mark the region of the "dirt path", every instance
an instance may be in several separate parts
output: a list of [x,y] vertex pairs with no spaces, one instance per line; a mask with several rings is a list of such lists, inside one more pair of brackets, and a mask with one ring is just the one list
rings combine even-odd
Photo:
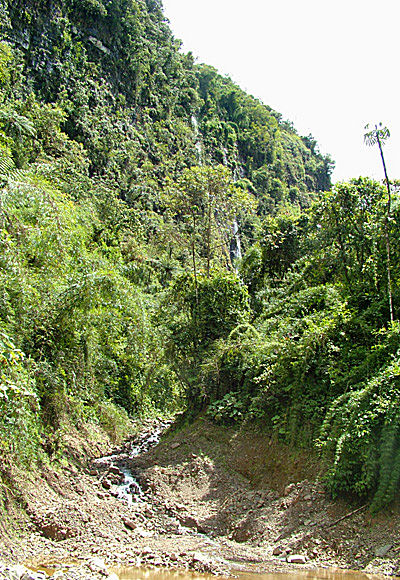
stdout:
[[[8,515],[3,524],[0,546],[0,561],[17,561],[33,567],[43,566],[57,572],[55,578],[100,578],[123,566],[164,566],[227,574],[236,570],[279,571],[330,566],[361,570],[367,573],[400,575],[400,513],[397,505],[387,513],[373,517],[361,506],[331,501],[320,484],[315,483],[316,465],[311,459],[300,455],[294,456],[277,444],[251,432],[239,433],[215,426],[201,419],[192,426],[165,438],[154,448],[131,458],[132,447],[138,446],[138,441],[127,442],[111,461],[89,461],[85,469],[70,465],[58,470],[43,466],[41,476],[31,480],[15,469],[10,475],[21,496],[9,498]],[[134,495],[131,506],[117,497],[123,477],[121,467],[136,476],[144,493]],[[301,564],[287,563],[295,555],[300,556]],[[152,433],[157,425],[148,423],[147,430]],[[100,447],[96,450],[97,458],[106,450]]]

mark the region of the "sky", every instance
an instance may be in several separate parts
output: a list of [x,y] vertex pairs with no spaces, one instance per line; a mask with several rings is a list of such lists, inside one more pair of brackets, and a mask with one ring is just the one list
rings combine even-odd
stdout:
[[222,74],[230,76],[241,88],[282,114],[283,118],[292,122],[300,135],[314,135],[322,153],[331,155],[336,164],[332,181],[344,180],[362,175],[382,179],[384,175],[378,148],[364,145],[363,136],[367,122],[372,127],[381,122],[389,128],[391,135],[383,149],[390,179],[400,179],[400,80],[399,76],[400,42],[400,0],[163,0],[164,11],[175,37],[182,41],[182,51],[192,52],[197,62],[212,65]]

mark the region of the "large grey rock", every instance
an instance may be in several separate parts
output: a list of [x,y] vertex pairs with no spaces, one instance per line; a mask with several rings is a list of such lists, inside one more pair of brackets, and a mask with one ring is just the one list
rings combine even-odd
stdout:
[[4,573],[7,580],[20,580],[27,571],[27,570],[24,566],[20,565],[17,565],[13,566],[7,567]]
[[106,569],[106,565],[104,559],[100,558],[93,558],[87,564],[89,569],[93,572],[97,572],[101,573],[105,571]]
[[379,546],[374,548],[374,553],[376,557],[385,557],[391,549],[392,548],[392,544],[386,544],[388,545]]

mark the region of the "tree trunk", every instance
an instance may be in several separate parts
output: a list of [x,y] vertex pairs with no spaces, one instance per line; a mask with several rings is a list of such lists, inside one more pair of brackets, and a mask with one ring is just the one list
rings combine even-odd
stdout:
[[383,153],[382,145],[379,136],[378,128],[376,127],[377,140],[379,148],[385,176],[385,180],[388,194],[387,211],[385,222],[385,240],[386,244],[387,264],[387,274],[388,296],[389,304],[390,322],[393,323],[394,319],[393,301],[392,292],[391,267],[391,251],[389,231],[389,221],[391,209],[391,196],[390,185]]
[[192,242],[191,246],[192,252],[192,256],[193,270],[195,287],[196,305],[197,307],[199,303],[198,291],[197,272],[196,258],[195,251],[195,240],[196,224],[196,220],[194,214],[193,216],[193,227]]
[[206,270],[207,278],[211,277],[210,276],[210,272],[211,250],[211,237],[212,215],[212,208],[211,199],[209,198],[208,216],[207,217],[208,221],[207,226],[207,263]]

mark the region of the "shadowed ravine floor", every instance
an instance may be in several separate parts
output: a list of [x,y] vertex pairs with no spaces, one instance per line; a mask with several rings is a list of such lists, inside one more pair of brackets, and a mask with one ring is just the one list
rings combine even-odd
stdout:
[[[144,578],[151,580],[200,577],[201,573],[231,575],[254,573],[268,574],[257,578],[274,579],[271,573],[293,574],[297,577],[348,579],[341,571],[329,576],[327,568],[360,570],[359,574],[349,573],[349,580],[365,579],[367,574],[400,575],[400,519],[398,506],[393,506],[391,511],[373,516],[362,506],[332,499],[318,480],[314,459],[284,448],[275,441],[255,431],[226,429],[200,419],[192,425],[176,431],[159,422],[149,422],[141,433],[117,449],[88,449],[84,466],[70,464],[58,469],[44,465],[42,472],[30,477],[14,468],[10,475],[20,492],[20,503],[9,503],[9,533],[0,536],[0,561],[22,563],[31,568],[45,568],[58,579],[72,580]],[[70,443],[72,452],[83,444],[79,434]],[[165,434],[157,441],[164,428]],[[286,578],[278,574],[277,580]]]

